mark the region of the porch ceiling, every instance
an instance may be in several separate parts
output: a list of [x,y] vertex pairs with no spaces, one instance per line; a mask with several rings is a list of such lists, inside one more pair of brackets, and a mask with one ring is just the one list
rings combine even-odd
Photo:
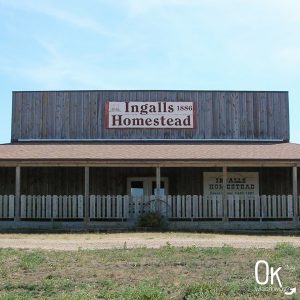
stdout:
[[300,144],[286,143],[233,143],[227,144],[223,143],[219,144],[214,143],[192,144],[118,144],[114,143],[110,144],[88,144],[78,143],[68,144],[64,143],[58,144],[45,143],[35,144],[30,143],[26,144],[8,144],[0,145],[0,162],[22,162],[26,163],[31,162],[49,162],[53,161],[62,163],[70,161],[75,162],[121,162],[169,162],[173,161],[182,162],[213,162],[228,161],[232,162],[236,161],[255,162],[272,161],[279,162],[300,163]]

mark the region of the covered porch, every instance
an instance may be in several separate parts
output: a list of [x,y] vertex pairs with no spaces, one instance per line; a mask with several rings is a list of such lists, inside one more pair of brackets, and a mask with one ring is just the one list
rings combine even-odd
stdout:
[[[147,212],[160,212],[168,221],[170,228],[212,229],[214,226],[234,229],[236,227],[251,228],[255,226],[260,229],[267,228],[295,228],[299,227],[300,199],[298,195],[299,177],[299,170],[298,166],[274,167],[227,167],[204,167],[136,166],[132,167],[126,166],[113,167],[91,166],[18,166],[14,167],[0,167],[1,184],[0,189],[0,227],[50,227],[61,228],[70,227],[73,223],[74,228],[132,228],[138,226],[138,217]],[[223,182],[228,182],[228,173],[250,173],[257,172],[259,176],[259,194],[235,194],[230,192],[230,185]],[[208,195],[204,193],[203,175],[209,173],[215,173],[222,174],[222,193]]]
[[[229,229],[294,229],[300,227],[299,166],[298,152],[292,147],[277,143],[274,152],[274,144],[266,145],[242,145],[242,150],[236,145],[174,145],[176,152],[168,145],[114,145],[31,145],[6,145],[5,148],[15,146],[13,154],[9,153],[0,160],[0,230],[25,228],[32,229],[84,229],[137,228],[139,216],[147,212],[158,212],[166,218],[169,229],[208,229],[212,230]],[[256,182],[241,180],[242,176],[250,176],[254,175]]]

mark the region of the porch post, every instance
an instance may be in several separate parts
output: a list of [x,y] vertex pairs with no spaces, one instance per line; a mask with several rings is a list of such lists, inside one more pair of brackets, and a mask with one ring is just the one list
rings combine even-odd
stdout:
[[160,167],[158,167],[160,166],[156,167],[156,190],[155,197],[156,195],[155,200],[155,209],[156,211],[160,211],[161,214],[161,206],[160,206],[161,204],[159,200],[160,200],[160,186],[161,178]]
[[20,166],[16,166],[15,173],[15,212],[14,221],[20,221],[20,193],[21,175],[21,171]]
[[160,197],[160,186],[161,178],[160,167],[158,167],[160,166],[156,167],[156,187],[157,193],[156,191],[156,196]]
[[84,190],[85,188],[84,204],[85,202],[84,208],[85,206],[84,214],[84,218],[85,222],[89,222],[90,221],[89,214],[89,193],[90,195],[89,188],[89,167],[85,167],[85,185]]
[[223,191],[222,195],[223,207],[223,221],[228,221],[228,212],[227,214],[228,207],[227,202],[228,204],[227,197],[227,167],[225,166],[223,166]]
[[297,166],[294,166],[293,169],[293,196],[294,202],[293,200],[294,206],[294,221],[298,221],[298,188],[297,184],[298,180],[297,171]]

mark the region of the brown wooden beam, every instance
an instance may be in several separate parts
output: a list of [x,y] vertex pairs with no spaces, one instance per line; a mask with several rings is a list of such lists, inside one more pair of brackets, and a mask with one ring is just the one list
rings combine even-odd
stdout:
[[85,161],[87,160],[79,161],[48,161],[0,161],[0,167],[14,167],[18,166],[25,167],[83,167],[87,166],[92,167],[154,167],[156,168],[158,164],[162,167],[223,167],[224,164],[228,167],[291,167],[296,166],[300,167],[300,162],[294,161],[266,161],[262,160],[252,161],[243,160],[235,161],[230,160],[226,161],[216,160],[212,161],[206,160],[201,161],[197,160],[189,160],[183,161],[179,160],[147,161],[138,160],[128,161],[121,160],[113,161],[109,160],[105,161]]

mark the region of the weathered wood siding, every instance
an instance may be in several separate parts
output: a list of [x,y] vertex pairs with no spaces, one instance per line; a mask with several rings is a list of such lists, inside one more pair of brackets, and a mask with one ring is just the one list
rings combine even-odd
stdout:
[[15,194],[15,172],[16,174],[15,168],[7,167],[1,167],[0,170],[0,195],[10,195]]
[[[63,167],[47,167],[41,168],[25,167],[21,169],[21,194],[30,195],[84,195],[84,168],[75,167],[71,168]],[[155,177],[155,168],[112,168],[104,167],[102,168],[90,168],[90,195],[127,195],[127,177]],[[221,168],[161,168],[161,176],[168,178],[169,195],[203,195],[203,172],[221,172]],[[259,182],[260,194],[271,195],[285,195],[292,194],[292,168],[229,168],[228,172],[232,171],[239,172],[259,172]],[[9,195],[15,193],[15,168],[0,168],[0,195]],[[300,176],[298,176],[298,185],[300,188]]]
[[84,168],[74,167],[66,168],[68,167],[60,168],[51,167],[39,168],[30,167],[26,168],[21,168],[21,194],[28,195],[84,195]]
[[[12,142],[21,139],[270,139],[289,140],[289,125],[288,92],[244,92],[222,91],[132,91],[63,91],[41,92],[13,92],[12,131]],[[196,127],[192,129],[105,129],[105,101],[194,101],[196,109]]]

